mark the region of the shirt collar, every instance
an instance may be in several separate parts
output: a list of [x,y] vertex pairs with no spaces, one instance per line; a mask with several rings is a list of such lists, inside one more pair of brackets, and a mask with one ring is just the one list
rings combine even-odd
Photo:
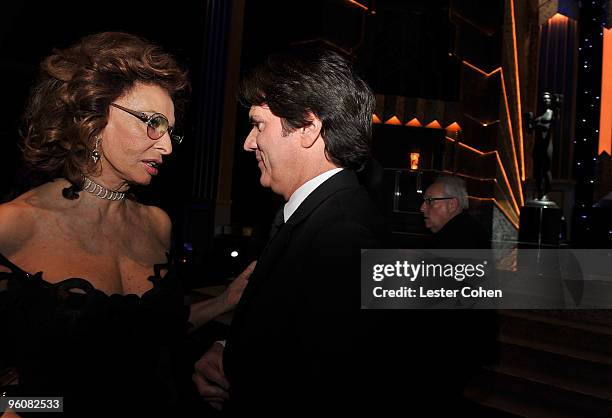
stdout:
[[338,168],[332,169],[321,174],[308,181],[298,188],[291,196],[284,206],[283,213],[285,222],[288,220],[301,204],[315,189],[331,177],[342,170],[344,168]]

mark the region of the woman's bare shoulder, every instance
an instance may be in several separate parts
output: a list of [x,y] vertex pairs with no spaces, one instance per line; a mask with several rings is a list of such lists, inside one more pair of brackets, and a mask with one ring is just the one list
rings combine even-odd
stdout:
[[[54,212],[56,204],[53,200],[60,200],[61,194],[57,190],[60,183],[54,182],[50,182],[32,189],[28,191],[9,202],[0,205],[0,252],[6,255],[15,252],[25,244],[34,236],[37,224],[47,218],[48,214]],[[57,199],[52,198],[56,193],[58,195]]]
[[143,225],[143,227],[155,235],[157,239],[163,243],[166,248],[170,248],[171,232],[172,228],[171,219],[165,211],[159,207],[146,205],[136,203],[135,209]]
[[36,214],[40,209],[32,205],[23,195],[10,202],[0,205],[0,252],[7,256],[15,252],[20,248],[33,236],[35,227],[35,222],[37,218]]

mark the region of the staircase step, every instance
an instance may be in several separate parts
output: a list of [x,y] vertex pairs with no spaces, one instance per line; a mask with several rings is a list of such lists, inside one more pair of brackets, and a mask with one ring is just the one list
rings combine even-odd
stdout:
[[567,324],[571,324],[578,327],[585,327],[594,326],[593,330],[612,333],[612,310],[598,309],[568,309],[566,310],[550,310],[528,311],[521,311],[524,315],[528,315],[537,318],[545,317],[551,319],[557,319]]
[[561,418],[608,417],[612,416],[612,402],[599,398],[558,387],[554,387],[525,377],[512,374],[512,370],[488,370],[476,377],[465,391],[466,398],[485,406],[518,416],[534,418]]
[[489,368],[470,383],[465,395],[474,402],[518,416],[531,417],[557,417],[561,418],[580,417],[612,417],[612,325],[612,312],[598,310],[577,311],[501,310],[500,315],[500,330],[498,338],[500,343],[500,356],[498,364]]
[[539,347],[533,348],[528,342],[505,339],[501,339],[500,360],[498,365],[494,367],[495,370],[505,372],[509,374],[523,376],[532,380],[573,391],[586,394],[608,400],[612,399],[612,365],[575,356],[543,349]]
[[499,310],[501,316],[515,317],[562,326],[586,330],[595,333],[599,333],[612,336],[612,310],[516,310]]
[[516,311],[500,311],[500,338],[508,338],[521,341],[523,345],[528,345],[534,348],[544,348],[548,351],[563,353],[588,360],[612,365],[612,330],[600,325],[590,324],[567,320],[528,312]]
[[488,406],[477,403],[473,401],[466,401],[466,403],[461,411],[463,416],[470,418],[518,418],[521,416],[515,414]]

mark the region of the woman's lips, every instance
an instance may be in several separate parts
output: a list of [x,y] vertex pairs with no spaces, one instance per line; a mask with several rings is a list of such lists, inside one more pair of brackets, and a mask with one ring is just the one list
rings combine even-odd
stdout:
[[158,174],[158,169],[154,167],[151,166],[145,162],[143,162],[145,168],[150,175],[154,176]]

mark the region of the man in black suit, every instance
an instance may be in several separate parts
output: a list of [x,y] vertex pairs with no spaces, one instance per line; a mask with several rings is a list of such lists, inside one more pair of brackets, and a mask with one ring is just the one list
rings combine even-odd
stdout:
[[235,415],[257,414],[294,416],[319,410],[344,410],[359,403],[356,395],[360,382],[358,354],[360,333],[360,249],[380,247],[386,228],[377,209],[354,173],[368,160],[374,97],[368,86],[355,74],[347,61],[338,54],[326,49],[301,46],[282,54],[272,55],[244,79],[241,88],[241,102],[250,108],[249,114],[253,127],[244,144],[245,151],[253,152],[261,171],[260,182],[284,198],[286,202],[275,231],[263,252],[235,313],[226,347],[216,342],[196,365],[194,380],[201,394],[214,406]]
[[426,190],[424,194],[424,201],[420,209],[424,216],[425,224],[434,234],[431,247],[441,249],[483,249],[490,248],[490,241],[483,227],[467,211],[469,204],[465,182],[459,177],[444,175],[437,178]]
[[[498,352],[497,338],[498,326],[497,314],[490,310],[477,310],[443,311],[425,311],[428,326],[421,330],[420,337],[431,342],[431,348],[428,353],[429,357],[438,359],[439,375],[444,377],[438,385],[438,396],[445,399],[448,409],[474,416],[476,406],[463,398],[463,391],[470,380],[481,371],[483,366],[494,364],[497,360]],[[425,224],[434,234],[429,246],[434,249],[469,249],[482,250],[491,248],[490,240],[485,230],[477,220],[468,213],[469,202],[465,181],[459,177],[448,175],[441,175],[426,189],[420,209],[424,216]],[[453,357],[446,354],[448,347],[452,347]],[[426,371],[430,374],[437,374],[430,368]],[[473,253],[481,257],[483,251]]]

